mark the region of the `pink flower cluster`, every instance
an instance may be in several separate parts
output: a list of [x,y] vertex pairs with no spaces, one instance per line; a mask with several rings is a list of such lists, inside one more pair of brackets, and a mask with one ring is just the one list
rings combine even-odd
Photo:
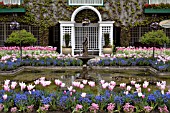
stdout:
[[[58,49],[56,47],[44,46],[45,47],[41,46],[30,46],[28,47],[22,47],[22,49],[26,51],[27,50],[40,50],[51,51],[55,51]],[[20,50],[20,48],[16,46],[12,46],[10,47],[0,47],[0,50],[9,50],[7,51],[16,50]]]
[[161,113],[169,113],[169,111],[166,105],[162,106],[164,107],[158,107],[158,108],[160,112]]
[[123,107],[123,111],[127,113],[133,113],[134,112],[134,108],[136,108],[132,105],[129,104],[131,103],[126,103]]

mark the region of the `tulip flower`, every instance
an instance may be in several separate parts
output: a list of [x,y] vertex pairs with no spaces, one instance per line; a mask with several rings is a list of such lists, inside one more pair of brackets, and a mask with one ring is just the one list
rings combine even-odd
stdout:
[[115,86],[116,86],[116,82],[112,81],[111,80],[110,85]]
[[89,86],[94,87],[95,86],[95,82],[91,81],[88,82]]
[[8,85],[5,85],[3,86],[5,91],[10,91],[10,89]]
[[131,83],[131,85],[135,85],[136,81],[132,80]]
[[100,80],[100,83],[103,84],[105,83],[105,80]]
[[36,86],[31,84],[27,86],[28,91],[30,91]]
[[6,95],[8,94],[5,94],[2,96],[4,100],[6,100],[8,96]]
[[130,91],[132,87],[131,86],[127,86],[127,91]]
[[120,88],[125,88],[126,87],[126,83],[121,83],[120,86]]
[[57,79],[55,81],[56,86],[57,84],[58,86],[62,84],[62,81],[61,81]]
[[11,82],[11,89],[15,89],[15,88],[17,84],[17,82]]
[[85,98],[83,97],[86,97],[86,93],[82,93],[81,96],[81,97]]
[[83,80],[83,82],[82,80],[83,84],[87,84],[87,80]]
[[69,89],[67,90],[72,91],[73,90],[73,86],[71,86],[67,88]]
[[24,91],[22,90],[26,88],[26,84],[22,82],[23,83],[19,83],[20,87],[21,87],[21,91]]
[[80,84],[79,88],[82,89],[84,88],[84,84]]

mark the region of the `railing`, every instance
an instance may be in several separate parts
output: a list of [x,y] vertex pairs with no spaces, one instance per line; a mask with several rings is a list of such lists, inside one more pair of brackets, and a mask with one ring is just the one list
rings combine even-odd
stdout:
[[2,1],[4,5],[11,4],[18,4],[18,5],[22,4],[24,0],[0,0],[1,3]]
[[103,0],[68,0],[68,4],[71,5],[90,5],[99,6],[103,5]]
[[169,3],[170,5],[170,0],[149,0],[149,4],[157,4],[164,3],[165,4]]

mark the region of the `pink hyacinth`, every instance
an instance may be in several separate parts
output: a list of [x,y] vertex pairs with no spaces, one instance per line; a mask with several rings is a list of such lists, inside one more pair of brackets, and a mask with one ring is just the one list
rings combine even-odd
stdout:
[[12,112],[10,113],[16,113],[17,111],[17,107],[12,107],[10,111]]
[[77,104],[76,107],[76,111],[78,111],[83,108],[83,106],[79,104]]
[[92,105],[90,107],[90,111],[93,111],[94,113],[98,112],[96,111],[100,109],[99,108],[98,104],[92,103]]
[[115,103],[113,104],[114,103],[109,103],[107,107],[107,109],[109,112],[113,112],[113,111],[115,107]]
[[134,112],[134,108],[136,108],[132,105],[129,104],[131,103],[126,103],[123,107],[123,111],[127,113],[133,113]]
[[144,110],[146,113],[150,113],[153,108],[153,107],[148,106],[144,106]]
[[158,107],[158,108],[160,112],[161,113],[169,113],[169,111],[166,105],[162,106],[164,107]]
[[31,106],[27,106],[28,111],[31,111],[29,112],[33,111],[33,109],[34,105],[29,105]]
[[3,110],[4,106],[1,102],[0,105],[0,112]]

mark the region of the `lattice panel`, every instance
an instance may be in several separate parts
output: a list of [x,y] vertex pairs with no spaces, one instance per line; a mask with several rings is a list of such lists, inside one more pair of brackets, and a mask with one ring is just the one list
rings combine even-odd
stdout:
[[83,47],[83,43],[86,37],[88,38],[88,48],[89,52],[91,50],[97,50],[98,48],[98,27],[76,27],[75,30],[75,49],[79,50],[81,49],[82,51]]
[[153,4],[158,4],[162,3],[167,4],[165,3],[170,3],[170,0],[150,0],[150,2],[148,3]]
[[[104,36],[105,33],[110,33],[111,31],[110,32],[111,28],[110,26],[103,26],[102,29],[102,41],[101,42],[102,46],[100,47],[103,47],[105,45]],[[110,40],[111,42],[111,38],[110,36]]]
[[64,36],[66,33],[70,34],[70,44],[69,44],[71,47],[71,32],[72,30],[70,26],[63,26],[63,44],[61,45],[65,46],[65,41]]

